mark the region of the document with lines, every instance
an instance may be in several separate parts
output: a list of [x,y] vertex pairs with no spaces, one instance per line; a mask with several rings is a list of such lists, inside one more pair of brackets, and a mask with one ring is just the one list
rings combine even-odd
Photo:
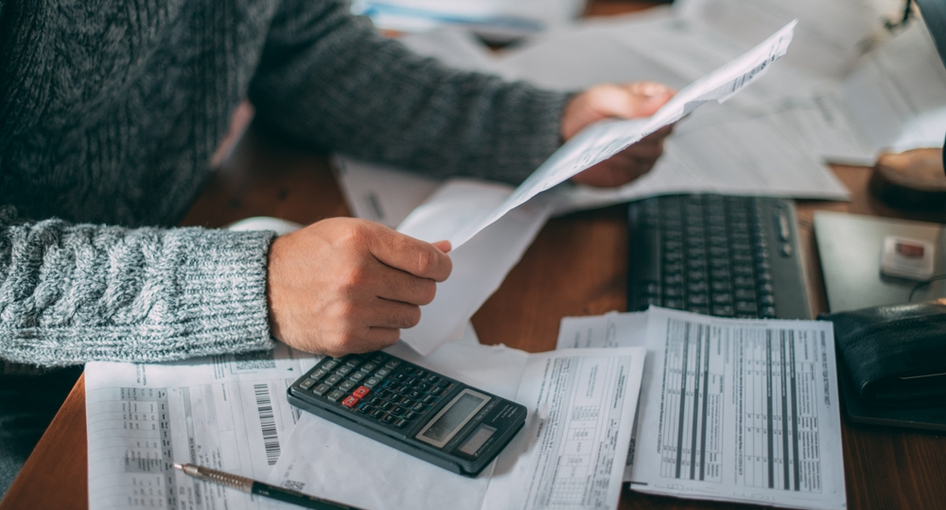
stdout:
[[173,463],[193,463],[257,479],[267,478],[300,414],[290,406],[285,398],[286,387],[317,362],[317,358],[278,344],[274,351],[208,357],[171,364],[89,363],[85,369],[89,466],[89,506],[91,510],[119,508],[180,509],[226,508],[232,510],[259,507],[248,494],[189,478],[172,468]]
[[[423,359],[401,343],[391,352],[428,368],[528,406],[529,415],[524,426],[491,466],[474,479],[460,476],[304,412],[287,445],[268,482],[371,510],[423,509],[480,510],[516,510],[554,508],[581,510],[607,510],[617,508],[622,486],[623,464],[637,401],[645,353],[642,348],[569,350],[530,354],[503,346],[463,345],[452,341]],[[363,480],[381,480],[385,483],[359,483]]]
[[846,507],[833,331],[831,322],[723,319],[651,307],[647,312],[562,319],[558,348],[645,346],[647,350],[636,429],[625,477],[635,491],[697,499],[743,502],[790,508],[841,509]]

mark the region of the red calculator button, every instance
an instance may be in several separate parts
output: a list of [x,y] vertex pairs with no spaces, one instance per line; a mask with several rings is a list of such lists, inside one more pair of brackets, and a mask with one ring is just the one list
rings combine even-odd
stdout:
[[342,405],[347,406],[345,407],[352,408],[358,403],[359,399],[353,395],[349,396],[343,400]]
[[370,389],[364,386],[360,386],[360,387],[353,391],[352,395],[359,399],[364,398],[370,391]]

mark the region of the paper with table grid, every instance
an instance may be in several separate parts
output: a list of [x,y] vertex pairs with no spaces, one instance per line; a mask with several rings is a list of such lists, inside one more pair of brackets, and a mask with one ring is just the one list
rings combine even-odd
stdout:
[[173,463],[193,463],[258,479],[265,479],[278,459],[285,442],[300,413],[290,406],[285,396],[286,388],[317,362],[317,358],[278,344],[274,351],[200,358],[172,364],[90,363],[85,367],[89,466],[89,506],[91,510],[139,508],[161,509],[220,508],[235,510],[259,507],[250,495],[188,478],[172,467]]
[[646,312],[563,319],[557,348],[645,346],[648,350],[641,389],[640,408],[625,478],[635,491],[689,498],[751,503],[782,507],[841,510],[846,506],[833,330],[830,322],[715,318],[653,307]]

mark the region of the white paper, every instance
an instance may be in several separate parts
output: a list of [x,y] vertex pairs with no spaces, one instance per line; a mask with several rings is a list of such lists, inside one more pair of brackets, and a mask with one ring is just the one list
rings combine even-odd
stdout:
[[379,28],[409,32],[420,32],[451,25],[466,26],[485,38],[500,41],[508,41],[527,36],[564,24],[581,14],[585,4],[585,0],[454,0],[447,2],[440,0],[354,0],[352,4],[352,12],[369,16]]
[[[433,509],[527,508],[514,497],[552,502],[568,501],[570,508],[616,508],[620,492],[622,465],[610,460],[628,444],[644,351],[639,349],[556,352],[531,355],[505,347],[469,346],[450,343],[427,358],[411,358],[414,362],[483,389],[525,404],[531,411],[524,427],[494,463],[475,479],[451,473],[314,416],[303,416],[288,443],[287,452],[278,463],[269,482],[356,506],[377,510],[409,508],[418,510]],[[383,480],[383,483],[352,483],[352,480]],[[560,458],[548,455],[554,451],[566,454]],[[566,477],[587,474],[579,480]],[[549,468],[537,475],[540,465]],[[411,355],[406,349],[395,353]],[[528,479],[536,483],[527,488]]]
[[846,506],[833,330],[830,323],[818,321],[742,320],[714,318],[652,307],[646,314],[647,335],[641,340],[643,314],[619,314],[563,320],[559,338],[559,347],[647,345],[648,363],[644,370],[634,462],[630,470],[631,490],[698,499],[744,502],[791,508],[842,509]]
[[650,117],[626,120],[605,120],[588,126],[557,150],[498,207],[483,217],[469,218],[449,239],[454,246],[460,246],[482,230],[512,210],[538,194],[551,188],[595,164],[605,160],[660,128],[677,121],[704,103],[710,101],[723,102],[754,80],[784,54],[791,40],[795,22],[791,22],[753,49],[711,73],[701,78],[682,90]]
[[367,163],[342,156],[335,156],[333,160],[333,166],[340,188],[348,206],[355,217],[371,220],[391,228],[396,228],[413,210],[424,202],[440,185],[442,181],[403,170]]
[[[446,281],[438,284],[436,296],[433,302],[421,308],[421,320],[416,327],[401,330],[401,338],[420,353],[426,355],[456,336],[464,325],[500,285],[534,239],[552,211],[552,204],[547,197],[540,197],[506,215],[489,228],[479,233],[468,242],[450,252],[453,268],[451,275]],[[467,179],[454,179],[445,184],[398,227],[399,232],[429,242],[448,239],[458,224],[492,209],[507,197],[512,187],[505,185]]]
[[193,463],[258,479],[265,479],[284,450],[285,442],[300,412],[290,407],[285,396],[286,388],[317,362],[317,358],[292,350],[278,343],[275,351],[201,358],[173,364],[90,363],[85,366],[86,405],[89,464],[89,506],[92,510],[135,507],[178,509],[199,507],[239,509],[257,507],[249,495],[190,478],[172,467],[172,463]]

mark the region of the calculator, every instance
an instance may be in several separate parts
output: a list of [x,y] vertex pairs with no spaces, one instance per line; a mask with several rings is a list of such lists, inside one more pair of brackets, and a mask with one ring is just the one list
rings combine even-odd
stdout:
[[462,475],[473,477],[480,473],[512,439],[524,423],[527,411],[524,406],[475,388],[381,351],[335,358],[326,357],[287,389],[288,401],[295,406],[399,450]]

